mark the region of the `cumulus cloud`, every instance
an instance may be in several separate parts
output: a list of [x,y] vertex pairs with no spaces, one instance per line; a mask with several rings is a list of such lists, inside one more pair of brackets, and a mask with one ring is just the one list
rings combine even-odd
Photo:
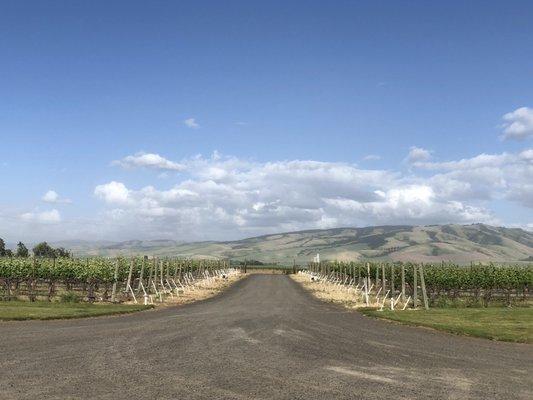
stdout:
[[506,140],[510,139],[521,140],[528,138],[533,137],[533,108],[522,107],[504,115],[503,118],[504,122],[502,139]]
[[160,154],[139,152],[134,155],[127,156],[120,160],[116,160],[112,162],[112,165],[116,165],[126,169],[137,168],[147,168],[160,170],[177,171],[181,171],[185,169],[185,166],[179,163],[171,161],[159,155]]
[[51,209],[53,210],[38,212],[30,212],[20,215],[21,219],[28,222],[35,222],[45,224],[52,224],[61,222],[61,217],[59,211],[55,209]]
[[197,122],[195,118],[187,118],[189,119],[185,119],[183,122],[186,126],[192,129],[196,129],[200,128],[200,126]]
[[415,163],[429,160],[431,157],[431,151],[425,149],[420,147],[412,146],[406,158],[406,162],[411,163]]
[[72,203],[70,199],[63,198],[59,196],[59,195],[56,191],[52,190],[48,190],[42,197],[42,201],[49,203],[63,203],[67,204]]
[[[100,215],[82,223],[77,220],[62,220],[57,210],[13,214],[16,218],[8,224],[16,227],[16,221],[24,221],[32,226],[32,231],[59,237],[69,232],[70,237],[97,235],[115,239],[120,238],[144,237],[159,238],[166,237],[189,241],[205,239],[232,239],[261,234],[304,229],[385,224],[471,223],[475,222],[500,223],[490,209],[494,201],[509,202],[533,210],[533,149],[525,149],[516,153],[481,154],[465,159],[436,162],[429,159],[416,162],[416,168],[407,174],[397,171],[359,168],[356,164],[307,160],[293,160],[262,162],[228,156],[215,152],[209,157],[197,156],[184,159],[178,163],[164,159],[135,158],[141,153],[122,160],[129,167],[146,167],[169,171],[152,165],[170,166],[180,164],[180,175],[170,174],[164,182],[165,188],[160,187],[155,173],[152,185],[135,186],[116,180],[105,181],[94,188],[94,196],[103,204]],[[57,193],[46,196],[51,201],[57,201],[61,197]]]
[[505,199],[517,202],[527,207],[533,207],[533,149],[527,149],[517,153],[481,154],[471,158],[445,162],[423,162],[415,164],[418,168],[437,172],[426,180],[435,187],[439,195],[445,198],[451,199],[470,200],[475,199],[480,200]]
[[[293,160],[262,163],[216,154],[209,158],[199,156],[183,160],[185,175],[170,189],[159,189],[153,186],[131,188],[120,182],[113,181],[96,187],[94,193],[106,206],[107,219],[113,224],[132,229],[142,226],[144,232],[155,237],[169,236],[187,240],[232,238],[258,234],[294,230],[352,225],[395,224],[409,224],[490,222],[495,220],[492,214],[484,205],[477,176],[446,175],[457,170],[439,172],[430,177],[405,176],[395,171],[361,169],[352,164],[303,160]],[[507,190],[507,175],[503,184]]]
[[351,219],[356,215],[372,219],[374,224],[429,224],[437,222],[462,223],[470,221],[479,221],[490,222],[493,218],[487,210],[481,207],[470,206],[458,201],[441,199],[431,186],[414,184],[383,191],[375,191],[379,198],[375,201],[364,203],[349,199],[328,199],[327,203],[344,211],[344,218]]
[[131,201],[130,192],[123,183],[114,181],[109,182],[109,183],[96,186],[94,192],[95,196],[101,199],[110,204],[128,205]]

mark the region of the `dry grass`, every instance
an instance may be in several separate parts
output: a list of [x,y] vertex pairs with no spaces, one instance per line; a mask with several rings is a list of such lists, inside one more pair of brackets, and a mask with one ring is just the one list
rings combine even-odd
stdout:
[[232,274],[225,279],[221,278],[215,278],[207,280],[205,279],[197,282],[190,288],[180,291],[178,297],[174,291],[171,297],[169,294],[164,297],[164,302],[160,303],[154,295],[154,303],[157,307],[166,306],[170,306],[190,303],[212,297],[224,290],[243,277],[243,274],[237,273],[239,274]]
[[311,281],[309,276],[305,274],[295,274],[291,275],[291,278],[300,284],[314,296],[320,300],[333,303],[338,304],[350,309],[373,307],[379,307],[375,302],[375,294],[370,295],[369,298],[370,304],[367,306],[360,292],[356,292],[354,289],[350,289],[327,282],[321,282]]

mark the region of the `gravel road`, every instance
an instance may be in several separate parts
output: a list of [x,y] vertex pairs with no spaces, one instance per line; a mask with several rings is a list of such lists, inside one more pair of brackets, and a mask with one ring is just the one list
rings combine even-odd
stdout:
[[190,305],[143,312],[130,315],[76,320],[12,322],[0,323],[0,399],[312,399],[533,399],[533,345],[511,344],[458,336],[376,320],[316,300],[286,275],[256,275],[247,276],[219,296]]

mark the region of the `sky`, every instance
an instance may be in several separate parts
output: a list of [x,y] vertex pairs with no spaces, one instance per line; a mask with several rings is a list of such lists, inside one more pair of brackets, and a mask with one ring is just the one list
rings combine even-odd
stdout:
[[304,229],[395,224],[485,223],[533,230],[533,24],[532,1],[331,1],[23,1],[0,2],[0,236],[8,242],[77,239],[95,240],[172,239],[183,241],[237,239],[256,235]]

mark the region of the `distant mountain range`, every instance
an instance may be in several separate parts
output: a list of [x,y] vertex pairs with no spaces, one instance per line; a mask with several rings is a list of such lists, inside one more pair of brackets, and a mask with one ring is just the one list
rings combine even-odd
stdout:
[[318,252],[323,260],[329,259],[346,260],[381,260],[435,262],[443,260],[465,263],[472,261],[503,261],[508,262],[533,261],[533,233],[524,230],[490,226],[482,224],[467,225],[393,226],[382,226],[358,228],[342,228],[300,231],[261,236],[235,241],[212,241],[185,243],[169,240],[136,240],[117,242],[65,241],[51,244],[71,249],[75,255],[100,255],[107,256],[144,254],[148,255],[189,257],[196,258],[228,258],[241,260],[246,259],[286,263],[294,259],[299,263],[309,262]]

